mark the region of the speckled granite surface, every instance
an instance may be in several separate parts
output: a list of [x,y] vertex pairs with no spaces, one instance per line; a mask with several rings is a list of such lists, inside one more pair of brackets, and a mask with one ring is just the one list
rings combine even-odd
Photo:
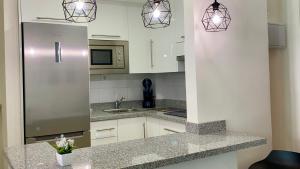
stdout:
[[186,122],[186,118],[184,118],[173,116],[166,115],[162,112],[159,111],[159,109],[164,108],[170,107],[175,108],[185,108],[185,102],[183,101],[169,100],[159,100],[157,101],[159,105],[156,106],[159,108],[151,109],[145,109],[141,107],[142,103],[142,101],[129,101],[122,103],[121,108],[132,108],[137,110],[131,112],[111,113],[104,112],[104,110],[113,108],[113,103],[108,103],[92,104],[91,106],[92,110],[91,115],[91,122],[122,119],[126,118],[145,117],[151,117],[174,122],[185,124]]
[[201,134],[199,135],[206,134],[222,132],[225,132],[226,130],[226,121],[224,120],[220,120],[222,121],[217,121],[202,123],[198,124],[187,122],[186,125],[186,131],[195,134]]
[[93,111],[91,115],[91,122],[103,121],[110,120],[114,120],[127,118],[146,117],[151,117],[164,120],[175,122],[179,123],[186,124],[186,118],[177,117],[173,116],[166,115],[162,112],[154,110],[139,110],[134,112],[118,113],[108,113],[104,112],[101,110],[97,111]]
[[[152,169],[164,166],[207,157],[248,148],[265,144],[266,142],[265,138],[250,136],[239,133],[232,133],[229,132],[212,135],[198,135],[187,133],[176,134],[151,138],[118,143],[95,147],[75,150],[73,154],[74,158],[72,166],[64,167],[64,169],[81,169],[85,168],[98,169]],[[14,147],[6,149],[6,155],[12,168],[13,169],[54,169],[61,168],[56,165],[55,150],[46,143],[38,143],[36,144],[28,145],[21,147]]]

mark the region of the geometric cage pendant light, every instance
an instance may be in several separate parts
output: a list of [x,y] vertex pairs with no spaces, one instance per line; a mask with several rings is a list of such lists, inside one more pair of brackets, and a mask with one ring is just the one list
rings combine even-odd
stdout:
[[142,14],[141,14],[144,25],[146,28],[150,28],[154,29],[159,28],[164,28],[169,26],[171,22],[172,14],[170,4],[171,3],[167,0],[147,0],[147,2],[143,5]]
[[94,21],[96,19],[97,9],[97,5],[96,0],[63,0],[63,2],[62,4],[65,17],[65,20],[72,22],[79,23],[85,23]]
[[213,32],[226,31],[228,28],[231,22],[231,17],[228,10],[224,5],[220,3],[215,0],[206,10],[202,19],[202,22],[204,27],[207,32]]

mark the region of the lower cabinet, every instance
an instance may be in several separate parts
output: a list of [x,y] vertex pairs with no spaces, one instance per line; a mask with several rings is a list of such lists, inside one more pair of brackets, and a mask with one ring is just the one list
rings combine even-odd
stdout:
[[147,137],[153,137],[160,136],[160,124],[159,126],[160,120],[153,118],[148,118],[147,116],[147,123],[146,123],[147,125],[146,130],[147,128],[146,133]]
[[154,137],[158,136],[171,134],[185,132],[185,125],[180,123],[172,122],[149,117],[140,117],[136,118],[131,118],[115,120],[107,121],[91,122],[91,145],[94,146],[119,142],[132,140],[139,139]]
[[122,119],[118,120],[118,142],[126,141],[131,140],[146,138],[146,131],[145,133],[146,127],[146,118],[144,117],[139,117],[141,118],[136,118]]
[[185,126],[185,124],[184,124],[162,120],[154,118],[147,118],[147,137],[153,137],[165,135],[179,133],[185,132],[186,131]]
[[91,145],[94,146],[106,144],[113,143],[117,142],[118,136],[118,127],[117,120],[112,120],[114,121],[110,121],[92,122],[91,125]]

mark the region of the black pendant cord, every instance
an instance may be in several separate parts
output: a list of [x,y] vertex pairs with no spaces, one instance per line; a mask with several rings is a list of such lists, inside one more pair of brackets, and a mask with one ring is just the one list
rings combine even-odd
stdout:
[[217,1],[218,0],[214,0],[216,1],[212,4],[213,8],[213,10],[219,10],[220,3],[218,2]]

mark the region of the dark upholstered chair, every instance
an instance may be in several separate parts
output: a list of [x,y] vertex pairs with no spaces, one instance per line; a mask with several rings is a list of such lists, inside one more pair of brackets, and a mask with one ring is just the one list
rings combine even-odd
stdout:
[[265,159],[256,163],[255,163],[248,168],[250,169],[300,169],[300,153],[292,152],[285,151],[273,150]]

